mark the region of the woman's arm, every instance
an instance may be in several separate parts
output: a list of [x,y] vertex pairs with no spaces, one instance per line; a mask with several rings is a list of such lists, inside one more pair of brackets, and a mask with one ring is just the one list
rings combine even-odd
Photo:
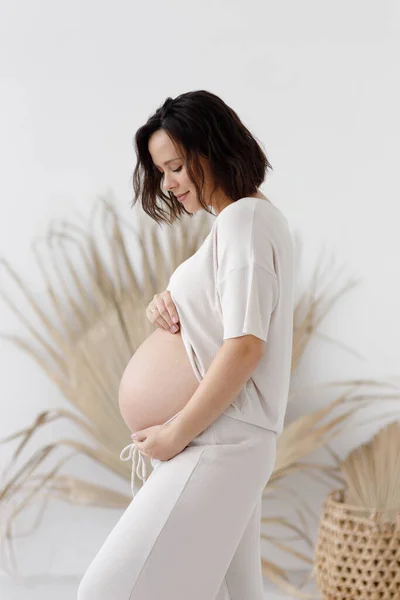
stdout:
[[178,415],[168,426],[173,430],[174,436],[188,444],[218,418],[233,401],[247,382],[262,356],[264,351],[265,342],[255,336],[249,334],[239,337],[226,339],[220,348],[205,375],[191,398]]

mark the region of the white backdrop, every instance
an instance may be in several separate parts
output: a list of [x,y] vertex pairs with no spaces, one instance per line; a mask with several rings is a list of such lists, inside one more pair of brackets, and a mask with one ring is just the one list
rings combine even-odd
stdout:
[[[329,3],[312,0],[189,3],[180,0],[161,2],[30,1],[3,0],[0,6],[1,126],[0,146],[1,182],[0,255],[11,261],[39,298],[46,294],[29,245],[44,234],[51,220],[88,215],[97,197],[111,189],[125,218],[135,221],[130,208],[134,154],[132,140],[136,129],[170,96],[201,88],[219,94],[239,115],[264,146],[274,169],[261,189],[282,210],[304,241],[304,276],[312,271],[323,246],[347,267],[347,275],[363,279],[360,285],[340,301],[321,330],[355,350],[360,356],[318,339],[308,349],[297,382],[306,384],[350,377],[399,375],[400,303],[400,258],[398,161],[400,136],[398,59],[400,48],[400,9],[394,1],[337,0]],[[15,547],[23,573],[81,574],[119,515],[118,511],[76,508],[52,502],[40,529]],[[0,341],[0,438],[30,424],[40,410],[67,406],[66,401],[26,355],[7,342]],[[81,457],[72,461],[65,471],[129,491],[129,485]],[[63,436],[80,437],[69,423],[60,423],[34,438],[31,448]],[[0,302],[0,331],[27,335],[19,320]],[[372,434],[376,426],[359,429],[337,442],[336,449],[350,448]],[[290,409],[288,415],[302,414],[326,399],[309,397]],[[24,307],[23,299],[0,269],[0,284]],[[319,510],[320,492],[310,486],[304,496]],[[1,446],[1,468],[8,462],[13,445]],[[377,403],[373,410],[378,418],[382,407]]]

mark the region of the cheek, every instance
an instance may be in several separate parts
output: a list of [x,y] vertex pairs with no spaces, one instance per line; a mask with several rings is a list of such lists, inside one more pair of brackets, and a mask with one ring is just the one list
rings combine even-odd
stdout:
[[184,187],[192,187],[192,183],[187,173],[182,173],[182,177],[180,178],[180,182],[183,188]]

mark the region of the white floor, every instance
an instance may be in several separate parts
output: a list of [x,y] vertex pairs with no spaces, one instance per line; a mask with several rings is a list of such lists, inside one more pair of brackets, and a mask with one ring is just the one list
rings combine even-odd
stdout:
[[[56,577],[52,578],[36,577],[32,577],[25,583],[15,581],[5,574],[0,574],[0,600],[55,600],[75,600],[77,587],[79,582],[78,578],[72,577]],[[265,600],[294,600],[294,598],[285,594],[269,584],[265,584]],[[306,591],[313,591],[316,589],[309,587]]]

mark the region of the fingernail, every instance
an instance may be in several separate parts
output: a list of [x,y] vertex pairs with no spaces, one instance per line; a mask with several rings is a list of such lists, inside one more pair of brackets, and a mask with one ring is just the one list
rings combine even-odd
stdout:
[[178,322],[178,319],[175,315],[172,319],[173,322],[176,323]]
[[179,329],[178,328],[177,326],[173,326],[171,329],[171,332],[175,332]]

